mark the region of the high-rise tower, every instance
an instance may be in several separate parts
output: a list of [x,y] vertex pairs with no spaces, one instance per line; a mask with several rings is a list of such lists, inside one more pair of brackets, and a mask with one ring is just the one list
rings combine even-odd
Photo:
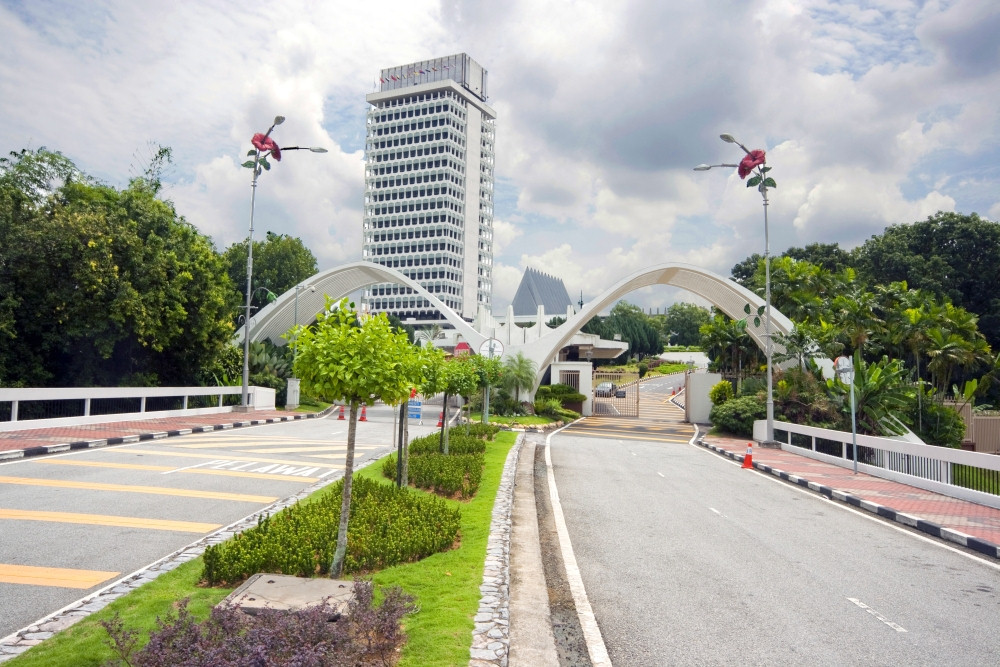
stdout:
[[[365,203],[362,259],[400,270],[469,321],[475,318],[479,305],[491,306],[493,250],[493,215],[495,112],[487,103],[487,71],[465,53],[380,70],[379,91],[365,96],[368,103],[365,163]],[[443,322],[443,316],[427,301],[406,287],[380,283],[366,289],[362,298],[372,311],[392,313],[408,324]]]

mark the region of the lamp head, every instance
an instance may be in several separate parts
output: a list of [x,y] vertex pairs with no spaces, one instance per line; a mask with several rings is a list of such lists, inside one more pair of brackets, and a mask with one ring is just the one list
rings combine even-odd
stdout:
[[310,151],[316,153],[327,153],[328,151],[327,149],[320,147],[313,147],[309,148]]
[[711,169],[711,165],[705,164],[699,164],[699,165],[693,168],[693,170],[698,171],[707,171]]
[[276,126],[281,124],[285,121],[285,117],[279,115],[274,118],[273,126],[274,125]]
[[724,142],[731,143],[738,143],[732,134],[725,133],[720,135],[720,137]]

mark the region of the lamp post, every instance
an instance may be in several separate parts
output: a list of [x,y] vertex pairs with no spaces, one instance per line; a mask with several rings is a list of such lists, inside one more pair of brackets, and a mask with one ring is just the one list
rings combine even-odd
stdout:
[[281,149],[270,136],[275,127],[283,123],[286,118],[277,115],[266,134],[255,134],[251,141],[255,148],[246,154],[254,158],[245,162],[240,166],[253,169],[251,188],[251,204],[248,240],[247,275],[244,327],[244,350],[242,382],[242,394],[240,411],[248,411],[252,409],[248,404],[249,386],[249,349],[251,304],[253,295],[252,284],[253,260],[253,242],[255,199],[258,178],[263,170],[270,170],[271,166],[267,159],[268,155],[274,157],[275,161],[280,161],[282,151],[297,150],[307,150],[318,153],[328,152],[325,148],[292,146]]
[[720,164],[714,165],[702,164],[695,167],[695,171],[705,171],[717,167],[738,168],[741,179],[751,174],[755,174],[747,183],[747,187],[756,187],[763,197],[765,247],[765,323],[766,391],[766,436],[761,445],[765,447],[774,447],[774,412],[772,367],[773,345],[771,331],[771,302],[769,236],[768,213],[768,188],[776,187],[774,180],[766,174],[771,169],[765,165],[765,155],[763,150],[750,150],[727,132],[719,136],[725,143],[735,143],[744,151],[745,156],[739,164]]

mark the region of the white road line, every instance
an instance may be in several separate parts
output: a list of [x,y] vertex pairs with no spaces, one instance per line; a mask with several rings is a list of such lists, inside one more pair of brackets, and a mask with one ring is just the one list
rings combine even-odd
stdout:
[[851,602],[859,607],[883,623],[900,633],[905,633],[908,631],[901,626],[887,619],[879,613],[856,598],[846,598]]
[[[994,563],[983,557],[960,550],[933,538],[922,535],[865,511],[858,510],[848,505],[812,491],[787,482],[771,474],[753,468],[752,472],[756,473],[763,478],[811,498],[821,501],[841,510],[852,513],[862,518],[939,548],[947,550],[1000,572],[1000,564]],[[740,462],[731,460],[726,457],[721,457],[715,452],[694,442],[698,435],[697,432],[688,443],[700,451],[714,456],[734,465],[741,466]]]
[[556,486],[551,458],[551,437],[567,427],[563,427],[549,434],[546,439],[545,458],[552,510],[569,585],[592,664],[596,666],[612,665],[593,611],[588,600],[569,537]]
[[665,477],[662,472],[657,471],[657,473],[661,478],[665,478]]
[[709,506],[709,510],[721,517],[724,517],[724,515],[718,510],[714,508],[710,507]]

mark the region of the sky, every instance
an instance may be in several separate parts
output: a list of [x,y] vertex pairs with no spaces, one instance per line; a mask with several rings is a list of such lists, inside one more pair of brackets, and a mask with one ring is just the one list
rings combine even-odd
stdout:
[[[769,193],[768,229],[771,254],[817,242],[852,248],[891,225],[912,223],[944,210],[1000,219],[1000,3],[993,0],[799,0],[684,0],[320,1],[0,0],[0,152],[45,148],[60,151],[93,177],[119,187],[141,173],[159,145],[171,147],[174,161],[163,174],[163,195],[221,251],[248,236],[251,172],[240,167],[255,132],[265,132],[276,114],[288,118],[272,135],[280,145],[322,146],[328,153],[293,152],[260,178],[256,196],[255,239],[267,231],[299,237],[316,256],[321,270],[361,259],[366,95],[373,92],[381,68],[465,52],[488,70],[488,102],[498,113],[496,137],[494,312],[504,312],[527,266],[561,278],[573,299],[590,300],[624,277],[663,262],[685,262],[728,276],[733,265],[765,247],[763,200],[728,167],[695,172],[695,165],[739,162],[742,150],[718,138],[728,132],[751,149],[764,149],[778,188]],[[668,287],[649,287],[625,297],[655,312],[677,301],[697,301],[691,294]]]

